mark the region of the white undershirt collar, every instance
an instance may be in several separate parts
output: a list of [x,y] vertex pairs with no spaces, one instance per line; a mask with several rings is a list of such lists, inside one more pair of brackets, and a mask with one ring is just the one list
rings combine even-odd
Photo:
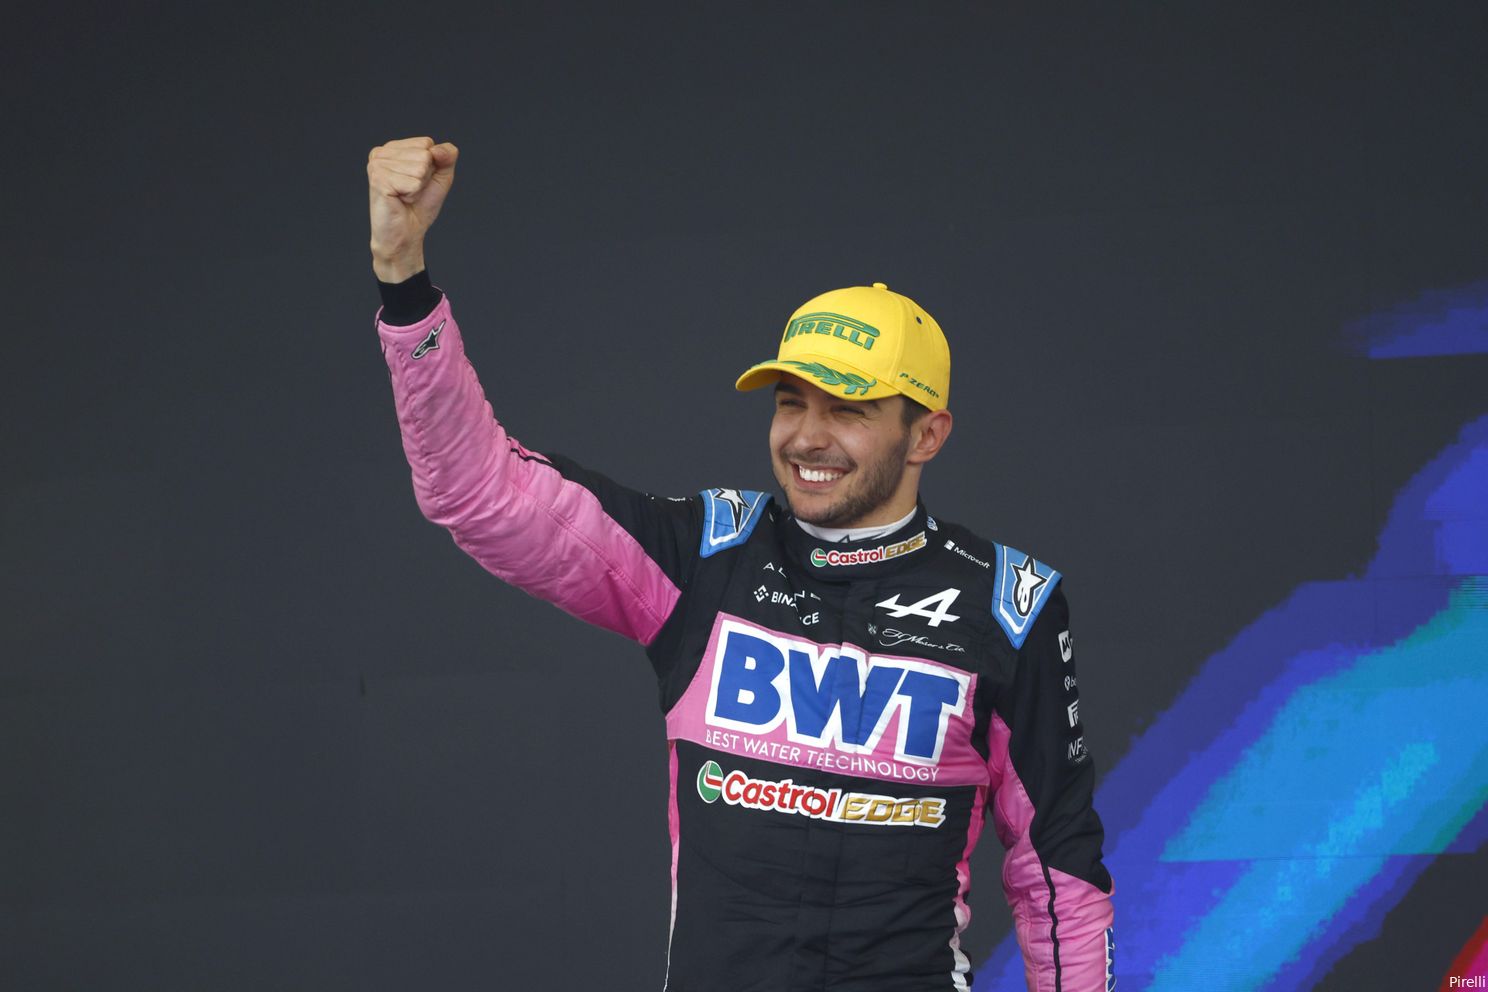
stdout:
[[796,517],[796,522],[804,531],[822,540],[834,543],[866,540],[884,536],[895,531],[909,523],[918,508],[911,510],[909,514],[894,522],[887,524],[856,528],[831,528],[815,526]]

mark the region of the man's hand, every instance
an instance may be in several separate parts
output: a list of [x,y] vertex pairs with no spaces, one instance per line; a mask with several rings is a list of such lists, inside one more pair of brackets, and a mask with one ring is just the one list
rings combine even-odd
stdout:
[[436,218],[452,185],[458,150],[452,143],[435,144],[431,137],[417,137],[391,141],[370,151],[367,164],[373,269],[382,282],[401,282],[424,269],[423,244],[425,234]]

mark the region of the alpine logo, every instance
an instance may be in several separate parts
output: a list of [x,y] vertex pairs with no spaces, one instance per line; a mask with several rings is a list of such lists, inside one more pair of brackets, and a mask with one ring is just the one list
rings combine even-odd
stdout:
[[411,358],[416,360],[421,358],[430,351],[439,348],[438,337],[448,320],[441,320],[438,325],[431,329],[427,335],[415,348],[411,354]]
[[810,554],[811,563],[816,567],[838,567],[881,562],[916,551],[926,546],[927,542],[926,533],[923,531],[903,541],[885,545],[846,551],[818,548],[813,549]]
[[710,805],[721,798],[726,804],[753,810],[792,813],[813,819],[881,825],[938,828],[945,820],[945,799],[941,797],[920,797],[900,798],[799,785],[792,779],[772,780],[755,779],[738,770],[724,774],[717,763],[710,760],[701,767],[697,778],[699,796]]
[[901,618],[912,615],[926,618],[930,626],[938,626],[943,622],[953,622],[961,618],[949,613],[949,609],[959,595],[961,590],[955,588],[948,588],[909,605],[900,605],[897,594],[876,604],[877,607],[885,609],[895,618]]

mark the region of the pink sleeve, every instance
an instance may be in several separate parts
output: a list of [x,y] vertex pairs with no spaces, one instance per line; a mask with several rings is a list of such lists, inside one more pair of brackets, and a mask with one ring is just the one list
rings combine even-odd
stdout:
[[377,331],[390,374],[399,426],[418,504],[427,519],[449,530],[456,544],[494,575],[588,622],[649,645],[679,599],[679,589],[658,561],[602,507],[600,496],[587,485],[565,476],[550,460],[523,447],[496,421],[465,350],[446,295],[424,320],[409,326],[390,326],[377,319]]
[[994,714],[989,739],[994,828],[1006,851],[1002,875],[1003,889],[1012,913],[1016,933],[1023,955],[1027,987],[1032,992],[1103,992],[1114,988],[1114,976],[1110,972],[1113,935],[1112,895],[1093,884],[1046,864],[1035,848],[1031,834],[1036,809],[1014,767],[1009,748],[1010,730],[999,714]]

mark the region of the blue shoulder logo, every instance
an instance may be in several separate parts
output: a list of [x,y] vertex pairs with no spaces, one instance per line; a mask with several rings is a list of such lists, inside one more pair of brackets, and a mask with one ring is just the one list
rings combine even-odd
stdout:
[[701,557],[706,558],[718,552],[738,545],[747,540],[760,518],[762,510],[771,497],[763,492],[722,488],[714,488],[702,491],[705,515],[700,548]]
[[997,565],[994,585],[992,611],[1016,648],[1021,647],[1029,628],[1051,593],[1060,576],[1058,571],[1013,548],[997,544]]

